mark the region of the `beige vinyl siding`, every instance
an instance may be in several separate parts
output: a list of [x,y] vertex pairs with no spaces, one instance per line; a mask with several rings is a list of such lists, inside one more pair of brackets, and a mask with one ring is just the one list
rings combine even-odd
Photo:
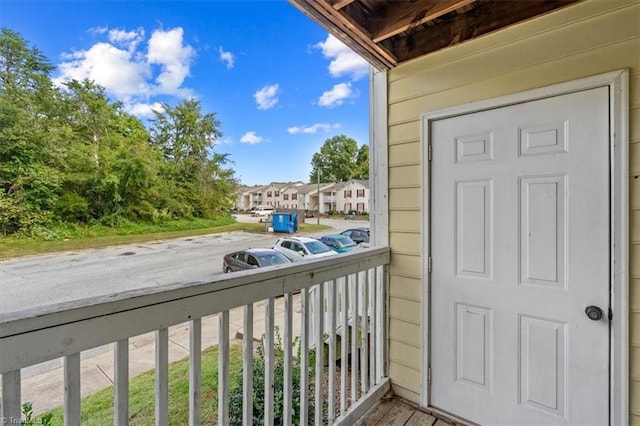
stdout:
[[[419,233],[421,228],[421,223],[422,217],[420,211],[391,211],[389,218],[389,225],[391,232],[406,232]],[[638,232],[640,235],[640,228]]]
[[412,165],[390,166],[389,173],[389,180],[394,182],[393,187],[404,188],[420,187],[421,167],[419,163]]
[[422,297],[422,285],[421,280],[413,278],[403,277],[397,276],[390,285],[389,290],[390,296],[393,298],[402,298],[417,301],[415,302],[420,302]]
[[[422,166],[416,168],[422,159],[420,115],[427,112],[515,93],[625,68],[630,69],[630,231],[630,364],[630,399],[631,423],[640,425],[640,285],[640,0],[586,0],[579,3],[512,27],[412,61],[389,72],[388,78],[390,246],[392,250],[390,315],[394,324],[390,334],[390,350],[394,355],[389,369],[394,389],[405,398],[418,402],[423,372],[420,359],[395,347],[410,342],[421,342],[421,329],[414,324],[421,324],[421,309],[409,309],[397,300],[414,300],[422,293],[416,289],[416,281],[421,285],[423,262],[421,251]],[[394,330],[402,334],[396,336]]]

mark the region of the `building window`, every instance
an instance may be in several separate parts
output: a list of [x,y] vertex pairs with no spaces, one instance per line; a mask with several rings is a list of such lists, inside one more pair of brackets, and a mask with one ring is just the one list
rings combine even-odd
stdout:
[[283,200],[289,200],[289,194],[283,194]]
[[352,208],[351,207],[351,203],[345,203],[344,206],[344,213],[348,213],[350,212]]
[[352,191],[350,190],[344,190],[344,198],[351,198],[352,196]]
[[364,212],[365,210],[365,204],[363,203],[357,203],[357,211],[360,212]]
[[365,190],[363,189],[359,189],[355,192],[357,192],[357,198],[362,198],[360,197],[364,198],[365,196]]
[[267,197],[272,197],[272,192],[271,191],[267,191]]
[[297,200],[297,195],[299,194],[294,193],[292,194],[291,195],[291,199],[293,200]]
[[278,197],[280,195],[279,191],[275,191],[275,197]]

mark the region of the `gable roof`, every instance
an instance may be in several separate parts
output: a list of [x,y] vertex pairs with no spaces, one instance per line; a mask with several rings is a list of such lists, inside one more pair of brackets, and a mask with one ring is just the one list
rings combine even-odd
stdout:
[[[308,194],[313,193],[318,191],[318,184],[316,183],[314,184],[307,184],[300,186],[297,192],[303,194]],[[320,186],[320,191],[330,188],[334,185],[336,184],[332,183],[322,183],[321,181]]]

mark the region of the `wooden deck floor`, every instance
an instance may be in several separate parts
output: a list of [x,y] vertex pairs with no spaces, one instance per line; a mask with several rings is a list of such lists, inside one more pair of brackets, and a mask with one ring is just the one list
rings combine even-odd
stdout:
[[450,426],[451,424],[439,418],[419,410],[416,406],[403,399],[392,395],[383,397],[379,404],[371,409],[354,425],[359,426],[372,426],[376,425],[385,426]]

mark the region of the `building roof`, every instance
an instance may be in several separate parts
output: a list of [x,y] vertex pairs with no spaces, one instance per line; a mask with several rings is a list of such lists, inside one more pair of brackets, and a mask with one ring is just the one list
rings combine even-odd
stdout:
[[[318,184],[316,183],[312,183],[310,184],[306,184],[299,187],[298,193],[307,194],[317,192],[318,188]],[[322,183],[321,181],[320,185],[320,189],[321,191],[331,187],[336,184],[332,183]]]
[[[314,183],[305,184],[299,181],[295,182],[290,182],[286,183],[280,182],[273,182],[267,185],[241,186],[238,190],[239,193],[254,193],[261,192],[269,188],[276,188],[282,190],[295,189],[296,192],[302,194],[307,194],[317,192],[318,184]],[[369,181],[361,179],[354,179],[344,182],[321,182],[320,187],[321,191],[329,189],[336,191],[340,189],[350,182],[357,182],[362,184],[365,188],[369,188]]]

